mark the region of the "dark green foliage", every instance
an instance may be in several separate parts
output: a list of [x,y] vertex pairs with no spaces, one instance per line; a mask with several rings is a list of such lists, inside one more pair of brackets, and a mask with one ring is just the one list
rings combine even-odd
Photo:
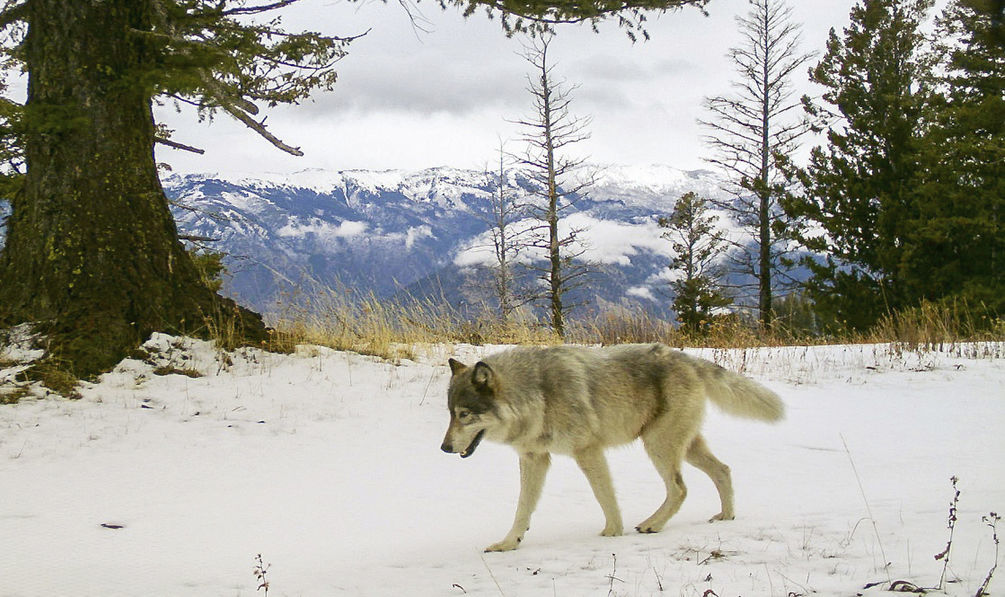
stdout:
[[817,336],[820,331],[819,321],[814,304],[803,293],[795,292],[780,297],[774,301],[772,327],[777,332],[783,332],[787,335],[794,338],[805,338]]
[[[23,184],[24,162],[21,137],[21,123],[23,115],[23,106],[4,97],[0,96],[0,201],[9,201],[11,197],[20,192]],[[0,94],[5,93],[7,89],[4,79],[0,78]]]
[[1001,11],[992,0],[953,0],[938,20],[934,48],[924,48],[918,24],[932,4],[927,0],[883,0],[857,5],[842,39],[832,32],[826,56],[811,73],[814,80],[826,87],[822,105],[805,99],[808,112],[824,124],[829,144],[813,150],[808,167],[797,173],[806,194],[787,203],[789,213],[808,222],[800,238],[807,247],[827,257],[807,261],[814,275],[806,288],[828,327],[864,330],[886,315],[931,301],[950,302],[961,299],[990,313],[989,322],[1005,308],[1001,258],[1005,245],[1000,219],[1005,196],[1005,48],[999,41]]
[[198,272],[205,285],[214,292],[219,292],[223,284],[223,280],[222,276],[226,273],[226,266],[221,262],[225,255],[221,252],[202,250],[200,251],[190,251],[189,253]]
[[811,71],[812,80],[826,88],[819,103],[804,97],[807,112],[827,134],[827,145],[813,148],[808,166],[797,174],[805,194],[787,201],[788,214],[806,225],[797,232],[804,246],[827,257],[823,261],[808,260],[813,276],[807,288],[811,299],[827,319],[845,323],[853,329],[865,329],[884,313],[911,304],[911,294],[902,274],[908,241],[918,218],[917,191],[922,171],[920,163],[928,89],[922,84],[930,66],[925,63],[918,26],[931,5],[931,0],[869,0],[852,8],[850,24],[841,37],[832,29],[823,58]]
[[153,94],[197,105],[202,117],[211,117],[221,109],[250,127],[282,150],[299,155],[299,149],[287,145],[267,132],[261,121],[251,118],[260,112],[255,102],[271,107],[299,102],[316,89],[331,90],[336,80],[335,63],[344,56],[346,47],[354,38],[341,38],[314,32],[292,33],[284,30],[278,17],[267,21],[247,19],[249,15],[265,14],[298,1],[292,0],[250,6],[248,2],[231,0],[209,2],[205,0],[148,0],[154,9],[150,27],[136,35],[157,57],[155,69],[136,74],[138,84],[148,84]]
[[983,304],[993,313],[1005,313],[1005,290],[1002,261],[1005,256],[1005,235],[1000,227],[1005,200],[1005,47],[998,38],[994,2],[990,0],[957,0],[948,5],[938,22],[936,55],[942,58],[941,67],[935,72],[945,73],[934,81],[937,92],[932,101],[933,122],[925,141],[922,158],[928,169],[918,193],[918,212],[909,225],[913,232],[906,242],[903,275],[911,295],[936,300],[948,297],[962,297],[973,305]]
[[441,7],[454,6],[461,7],[467,17],[481,8],[491,17],[499,14],[504,30],[510,35],[523,32],[536,33],[552,30],[557,24],[589,22],[596,29],[599,22],[613,17],[634,42],[639,34],[647,40],[649,36],[645,28],[648,12],[663,13],[690,5],[702,10],[710,0],[497,0],[438,0]]
[[709,213],[709,201],[690,191],[677,200],[672,215],[668,218],[660,218],[658,224],[667,230],[661,236],[670,241],[675,255],[669,267],[674,272],[679,272],[680,277],[669,283],[675,294],[673,306],[683,327],[691,332],[702,332],[714,320],[714,311],[732,304],[732,300],[724,294],[719,281],[722,274],[720,263],[723,257],[725,241],[723,234],[715,229],[716,216]]
[[288,153],[301,153],[272,135],[257,116],[259,107],[298,102],[316,88],[329,89],[335,80],[334,66],[349,40],[307,32],[300,34],[285,32],[278,21],[256,18],[294,1],[253,4],[245,1],[165,0],[82,2],[63,0],[11,0],[0,11],[0,25],[10,34],[3,48],[7,62],[20,62],[29,76],[28,97],[23,109],[5,100],[0,107],[0,134],[5,142],[8,172],[16,175],[21,154],[27,166],[24,178],[12,177],[0,189],[11,205],[6,244],[0,255],[0,316],[8,322],[33,321],[48,338],[48,356],[34,370],[50,366],[84,377],[110,368],[153,331],[207,335],[212,326],[233,330],[236,337],[257,341],[267,338],[260,317],[215,294],[181,244],[157,175],[152,149],[163,133],[152,120],[152,102],[166,98],[195,105],[207,119],[222,110]]

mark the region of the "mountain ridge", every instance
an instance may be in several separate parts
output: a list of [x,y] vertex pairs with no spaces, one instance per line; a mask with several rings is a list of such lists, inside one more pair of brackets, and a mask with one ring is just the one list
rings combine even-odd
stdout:
[[[486,218],[497,177],[495,173],[445,166],[416,170],[335,170],[307,169],[291,173],[257,173],[225,172],[170,174],[161,178],[181,235],[214,239],[207,247],[227,254],[224,261],[229,271],[223,291],[259,312],[276,312],[290,296],[319,286],[333,288],[346,287],[384,297],[406,294],[421,299],[446,300],[463,307],[491,301],[485,267],[490,259],[476,247],[486,242],[489,227]],[[663,311],[669,302],[667,287],[672,250],[657,224],[658,217],[669,215],[676,199],[689,190],[714,199],[726,198],[714,174],[707,170],[683,170],[659,163],[645,166],[608,165],[594,168],[593,183],[587,193],[571,197],[564,223],[583,229],[584,256],[595,264],[596,273],[574,299],[595,310],[615,305]],[[525,171],[507,170],[504,182],[509,193],[532,195],[536,184]],[[719,212],[719,228],[734,239],[742,235],[724,212]],[[527,263],[537,258],[525,252],[521,260]]]

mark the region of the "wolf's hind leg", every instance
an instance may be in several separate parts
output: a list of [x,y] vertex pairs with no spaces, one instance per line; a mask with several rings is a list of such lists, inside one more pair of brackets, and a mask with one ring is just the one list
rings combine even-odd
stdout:
[[645,433],[642,437],[645,449],[665,484],[666,490],[666,497],[663,503],[651,516],[635,528],[642,533],[654,533],[660,531],[666,523],[679,509],[687,494],[687,489],[683,481],[681,469],[686,447],[691,439],[684,429],[675,428],[671,421],[661,426]]
[[577,463],[587,478],[596,498],[600,504],[605,516],[606,523],[601,536],[620,536],[623,532],[623,526],[621,514],[617,503],[608,465],[602,449],[596,446],[575,452],[574,456]]
[[485,552],[508,551],[517,548],[529,526],[530,519],[540,497],[546,473],[550,465],[550,453],[522,453],[520,457],[520,477],[521,485],[516,513],[513,525],[504,539],[486,548]]
[[717,489],[721,504],[721,512],[711,518],[710,522],[722,520],[732,520],[735,516],[733,491],[729,467],[717,459],[710,451],[703,437],[699,434],[692,441],[685,456],[686,461],[705,473],[711,478]]

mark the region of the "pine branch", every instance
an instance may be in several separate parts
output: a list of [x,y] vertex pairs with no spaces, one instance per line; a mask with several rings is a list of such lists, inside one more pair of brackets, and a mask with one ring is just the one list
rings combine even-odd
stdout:
[[155,142],[176,149],[190,152],[202,155],[205,153],[205,150],[195,147],[176,142],[164,137],[155,137]]
[[265,119],[260,122],[256,121],[250,116],[239,108],[233,105],[223,105],[222,108],[227,112],[279,149],[285,152],[301,158],[304,154],[299,148],[290,146],[285,143],[266,129],[264,125]]
[[[288,6],[300,1],[301,0],[282,0],[269,4],[254,6],[245,6],[228,9],[222,9],[200,13],[200,16],[226,17],[231,16],[259,14]],[[221,6],[225,3],[221,2]]]

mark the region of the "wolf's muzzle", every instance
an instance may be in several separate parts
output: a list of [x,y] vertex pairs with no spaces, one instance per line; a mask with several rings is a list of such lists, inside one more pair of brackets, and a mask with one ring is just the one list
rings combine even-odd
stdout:
[[[478,431],[478,433],[466,449],[459,451],[461,457],[466,458],[472,455],[485,434],[485,430]],[[447,453],[456,453],[458,452],[450,442],[445,440],[441,445],[441,450]]]
[[486,430],[482,429],[484,430],[479,431],[468,447],[460,453],[462,458],[466,458],[472,455],[484,436]]

